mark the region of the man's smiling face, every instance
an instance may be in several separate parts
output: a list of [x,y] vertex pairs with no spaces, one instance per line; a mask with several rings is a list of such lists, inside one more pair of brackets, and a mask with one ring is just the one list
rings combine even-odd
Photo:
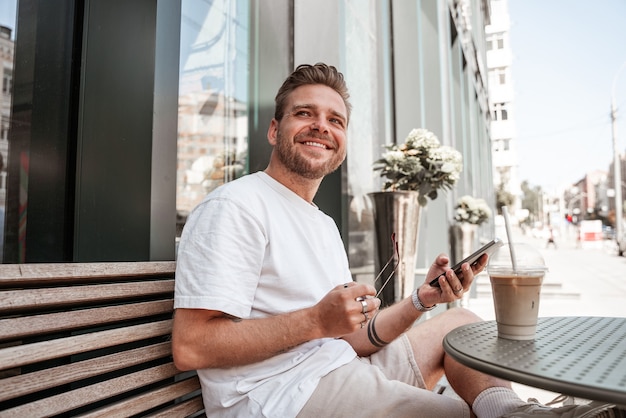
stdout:
[[331,88],[324,85],[317,84],[300,86],[291,93],[287,101],[284,116],[280,121],[272,120],[272,126],[270,130],[270,143],[274,146],[278,159],[288,170],[308,179],[319,179],[332,172],[338,168],[346,157],[346,144],[347,114],[345,104],[339,94]]

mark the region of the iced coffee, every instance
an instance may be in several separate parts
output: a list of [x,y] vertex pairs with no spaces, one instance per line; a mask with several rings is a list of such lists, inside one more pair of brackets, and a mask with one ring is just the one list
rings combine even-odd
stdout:
[[540,299],[541,289],[546,270],[543,259],[537,250],[525,244],[516,244],[514,253],[516,258],[515,268],[512,262],[507,243],[492,258],[487,269],[491,282],[498,333],[498,337],[516,340],[532,340],[535,336]]

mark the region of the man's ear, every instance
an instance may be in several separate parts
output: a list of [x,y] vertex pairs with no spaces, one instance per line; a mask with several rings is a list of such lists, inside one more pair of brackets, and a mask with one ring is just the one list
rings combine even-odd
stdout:
[[278,132],[278,128],[279,122],[275,119],[273,118],[270,123],[270,125],[267,132],[267,137],[269,144],[273,146],[276,144],[276,140]]

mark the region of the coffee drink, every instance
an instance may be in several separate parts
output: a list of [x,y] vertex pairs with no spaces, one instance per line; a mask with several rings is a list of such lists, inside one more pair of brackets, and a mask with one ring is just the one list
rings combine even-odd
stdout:
[[502,338],[517,340],[530,340],[534,339],[536,329],[540,299],[541,287],[545,272],[541,270],[524,271],[520,270],[506,272],[501,269],[489,273],[493,294],[498,336]]

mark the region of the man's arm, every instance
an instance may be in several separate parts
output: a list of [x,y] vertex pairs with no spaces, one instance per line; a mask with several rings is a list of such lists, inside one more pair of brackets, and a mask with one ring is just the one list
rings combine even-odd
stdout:
[[[319,303],[312,307],[288,313],[260,319],[242,319],[230,317],[219,311],[199,309],[179,309],[175,311],[172,335],[172,347],[175,365],[181,370],[187,370],[207,368],[223,368],[254,363],[272,357],[310,340],[327,337],[339,337],[353,332],[358,329],[363,321],[362,304],[355,299],[359,296],[372,295],[376,292],[372,286],[353,283],[349,287],[339,286],[330,291]],[[380,303],[379,299],[368,299],[369,311],[375,311]]]
[[[395,304],[380,311],[378,315],[374,314],[365,328],[343,337],[347,341],[351,344],[359,356],[368,356],[379,350],[406,331],[424,313],[417,310],[413,304],[412,297],[408,297]],[[453,290],[462,287],[464,291],[468,291],[474,279],[474,275],[483,270],[487,263],[488,255],[483,255],[476,265],[472,267],[466,262],[463,266],[463,281],[460,280],[448,266],[448,257],[440,254],[431,267],[424,282],[418,289],[418,295],[424,306],[430,306],[440,303],[446,303],[458,299],[459,295],[455,294]],[[440,287],[435,287],[428,285],[431,280],[445,270],[447,274],[439,279]]]

